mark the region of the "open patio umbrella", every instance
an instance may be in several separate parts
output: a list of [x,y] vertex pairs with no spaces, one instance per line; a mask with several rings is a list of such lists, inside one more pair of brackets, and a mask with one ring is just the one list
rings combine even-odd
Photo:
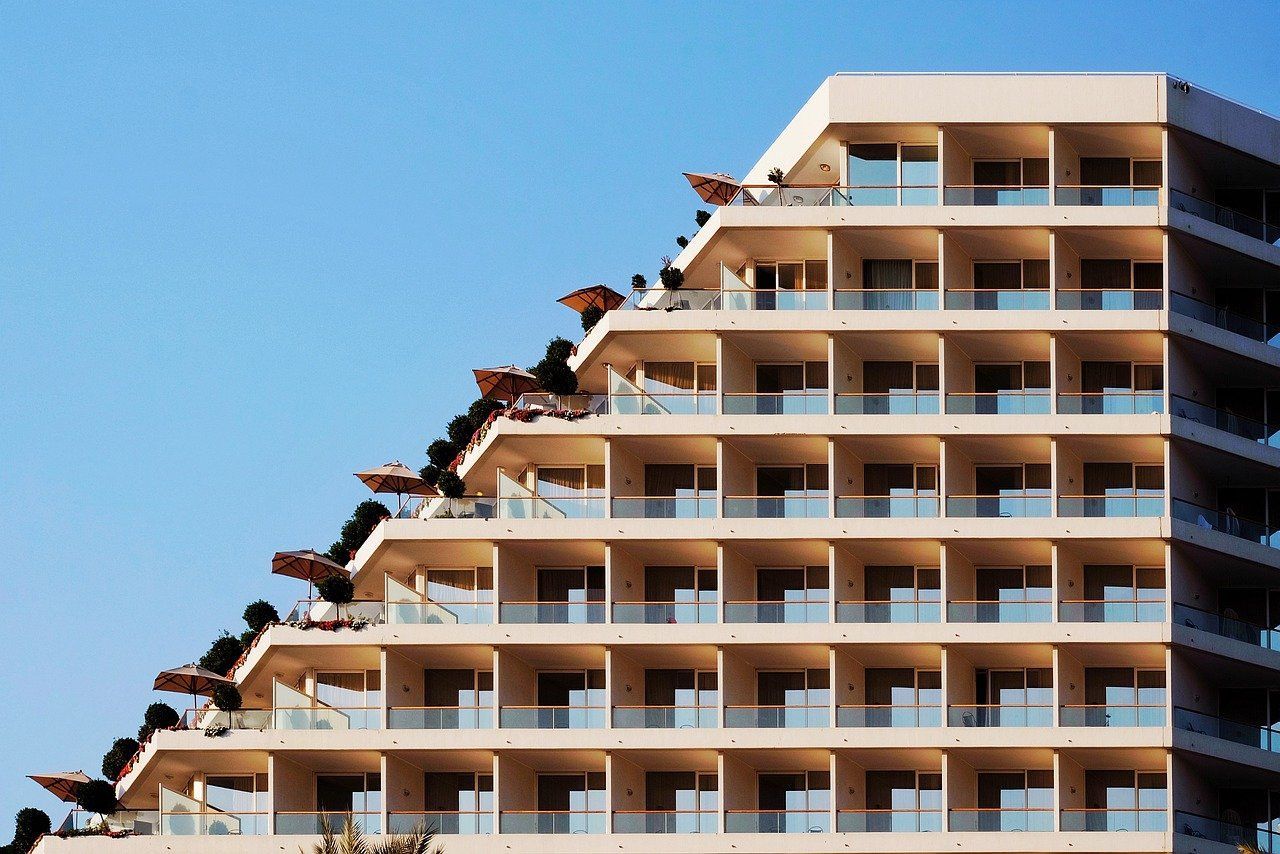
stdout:
[[538,380],[530,373],[513,365],[507,365],[488,369],[472,369],[475,379],[483,397],[513,403],[522,394],[539,390]]
[[403,506],[402,494],[435,495],[436,491],[425,483],[419,475],[397,460],[369,470],[355,473],[358,478],[375,493],[396,493],[401,510]]
[[64,802],[75,802],[77,798],[76,791],[82,783],[90,782],[90,778],[81,771],[46,774],[28,775],[28,778],[36,782],[46,790]]
[[584,312],[587,308],[596,307],[606,312],[616,308],[623,303],[625,298],[620,294],[604,284],[596,284],[578,289],[558,300],[562,304],[579,313]]
[[346,569],[324,555],[310,549],[305,550],[276,552],[273,556],[271,564],[271,573],[309,581],[308,601],[311,597],[311,586],[316,582],[332,576],[350,576]]
[[692,187],[704,201],[719,206],[728,205],[742,188],[742,183],[724,173],[683,173]]
[[153,686],[154,690],[192,694],[192,707],[195,708],[197,695],[210,695],[217,686],[225,684],[234,684],[234,680],[211,671],[196,664],[192,663],[181,667],[162,671],[157,675]]

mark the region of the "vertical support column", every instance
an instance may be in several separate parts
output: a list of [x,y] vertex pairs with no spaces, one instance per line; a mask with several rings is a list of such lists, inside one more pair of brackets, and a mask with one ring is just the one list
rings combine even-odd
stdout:
[[379,771],[381,792],[380,793],[380,803],[379,826],[383,835],[390,833],[389,820],[388,791],[388,755],[383,751],[380,755],[380,767]]
[[1053,718],[1051,726],[1057,729],[1061,724],[1062,692],[1062,669],[1060,663],[1060,647],[1055,643],[1051,648],[1051,673],[1053,689],[1053,701],[1052,712]]
[[[1049,310],[1057,310],[1057,232],[1051,228],[1048,235],[1049,287]],[[1051,188],[1050,193],[1051,204],[1053,199],[1053,192]],[[1052,164],[1050,170],[1050,180],[1052,183]]]
[[1049,386],[1050,404],[1049,409],[1051,414],[1058,415],[1058,384],[1057,377],[1058,355],[1058,336],[1050,333],[1049,350]]
[[[1060,565],[1060,547],[1058,541],[1050,542],[1051,550],[1051,595],[1052,599],[1051,608],[1051,618],[1050,622],[1055,623],[1059,622],[1060,603],[1062,596]],[[1055,655],[1055,686],[1057,685],[1056,678],[1056,652]]]
[[[950,586],[948,578],[949,570],[948,544],[944,541],[939,544],[939,578],[940,588],[939,592],[940,606],[940,622],[944,624],[948,623],[948,602],[950,598],[949,591]],[[946,684],[944,675],[943,687],[945,700],[945,692]],[[945,657],[945,646],[942,651]]]
[[1059,450],[1057,437],[1050,437],[1051,494],[1050,518],[1055,518],[1059,517],[1059,498],[1060,494],[1059,483]]
[[[1048,129],[1049,185],[1048,191],[1049,197],[1048,201],[1050,206],[1056,205],[1056,196],[1057,138],[1056,129],[1051,126]],[[1052,271],[1052,261],[1051,263],[1051,273]]]
[[[604,651],[604,675],[605,679],[604,696],[604,729],[613,729],[612,721],[613,703],[612,696],[613,674],[612,647],[606,647]],[[606,778],[606,787],[610,787],[611,775],[607,773]],[[608,754],[606,754],[606,771],[608,771]]]
[[[718,807],[716,821],[716,832],[723,835],[726,831],[726,780],[725,759],[723,751],[717,751],[717,769]],[[720,691],[721,699],[724,693]],[[720,703],[723,707],[723,699]]]
[[612,446],[611,441],[607,436],[604,440],[604,503],[603,514],[604,518],[612,518],[612,500],[615,493],[613,481]]
[[[275,835],[275,807],[277,794],[277,783],[275,769],[275,752],[269,752],[267,759],[267,770],[270,801],[266,818],[266,832],[270,835]],[[163,815],[159,815],[158,830],[163,834]],[[158,804],[163,802],[158,800]]]
[[828,384],[827,393],[827,414],[832,415],[836,414],[835,401],[835,388],[836,342],[834,334],[827,334],[827,380]]
[[[837,576],[836,572],[837,556],[837,547],[835,542],[828,542],[828,608],[827,623],[832,624],[836,623]],[[835,726],[834,709],[833,709],[832,726]],[[831,695],[834,697],[834,690]],[[834,669],[830,672],[834,674]]]
[[[610,625],[613,621],[612,609],[615,598],[612,578],[613,574],[613,550],[611,542],[605,542],[604,547],[604,583],[603,622]],[[606,683],[608,676],[606,674]]]
[[716,392],[715,399],[716,403],[715,414],[724,414],[725,410],[724,403],[725,387],[724,344],[723,336],[717,332],[716,339],[715,355],[716,363]]
[[835,465],[835,439],[828,436],[827,447],[827,457],[826,461],[827,469],[828,490],[826,518],[831,519],[836,518],[836,484],[834,479]]
[[380,679],[382,699],[379,710],[379,728],[385,730],[389,728],[389,701],[390,693],[388,681],[388,649],[383,645],[380,649]]
[[1053,805],[1052,828],[1055,833],[1061,831],[1061,807],[1062,803],[1061,784],[1061,765],[1062,759],[1059,750],[1055,749],[1053,753]]
[[[949,648],[943,644],[940,649],[939,665],[940,671],[940,687],[941,693],[940,706],[940,723],[943,728],[949,726],[950,708],[952,703],[951,682],[949,671]],[[917,690],[916,701],[919,704],[919,695]],[[915,678],[918,685],[918,674]],[[945,616],[945,602],[943,610]]]

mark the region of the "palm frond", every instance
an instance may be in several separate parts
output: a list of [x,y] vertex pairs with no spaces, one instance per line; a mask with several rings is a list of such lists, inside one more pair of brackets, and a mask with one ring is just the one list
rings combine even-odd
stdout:
[[419,822],[406,834],[389,836],[380,844],[375,847],[369,854],[427,854],[434,839],[434,829],[428,828],[423,822]]
[[362,830],[354,819],[349,817],[346,822],[341,839],[341,854],[369,854],[369,849]]

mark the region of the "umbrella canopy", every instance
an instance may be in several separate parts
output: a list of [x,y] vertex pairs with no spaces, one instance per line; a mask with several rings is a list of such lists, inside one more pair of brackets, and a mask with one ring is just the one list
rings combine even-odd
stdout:
[[163,671],[158,674],[153,685],[154,690],[167,691],[197,695],[210,695],[219,684],[234,684],[234,680],[192,663],[184,666]]
[[574,291],[558,300],[558,302],[580,313],[588,308],[595,307],[607,312],[616,308],[623,303],[625,298],[620,294],[604,284],[595,284]]
[[436,495],[435,490],[425,484],[420,476],[399,461],[392,461],[376,468],[355,473],[358,478],[375,493],[401,493]]
[[501,367],[486,369],[473,369],[476,381],[483,397],[513,402],[522,394],[539,390],[539,383],[532,374],[513,365],[506,365]]
[[29,779],[33,780],[49,792],[64,802],[76,802],[76,792],[80,784],[90,782],[90,778],[81,771],[45,774],[29,775]]
[[284,551],[275,553],[271,563],[272,573],[308,581],[312,583],[334,576],[348,576],[349,574],[345,568],[314,550],[307,549],[298,551]]
[[727,205],[741,189],[742,184],[730,176],[723,173],[683,173],[690,184],[703,200],[709,203],[720,206]]

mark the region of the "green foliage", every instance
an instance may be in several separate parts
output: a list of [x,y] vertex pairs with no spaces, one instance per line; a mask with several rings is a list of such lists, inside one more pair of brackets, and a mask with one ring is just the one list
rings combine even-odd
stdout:
[[245,649],[241,639],[225,631],[217,637],[208,650],[199,660],[199,665],[218,674],[226,675],[237,662]]
[[772,183],[781,186],[784,180],[784,173],[780,167],[773,167],[767,175],[767,179]]
[[368,499],[357,505],[351,516],[341,529],[340,539],[331,546],[327,556],[341,565],[346,565],[350,558],[350,554],[359,549],[381,520],[390,516],[387,507],[378,500]]
[[466,413],[473,426],[473,432],[483,427],[491,413],[505,408],[505,404],[499,401],[485,398],[479,398],[470,405]]
[[544,391],[555,394],[566,395],[574,394],[578,387],[577,375],[568,366],[567,361],[573,350],[573,343],[557,336],[548,343],[545,357],[530,369]]
[[[348,820],[340,833],[335,833],[327,817],[322,816],[320,820],[322,840],[311,847],[312,854],[429,854],[435,833],[420,821],[408,834],[385,836],[375,842],[366,838],[358,823]],[[306,854],[300,848],[298,854]]]
[[212,697],[215,707],[222,711],[233,712],[241,709],[243,702],[241,694],[236,685],[222,684],[215,687]]
[[449,441],[458,448],[464,447],[468,444],[475,429],[472,420],[465,414],[456,416],[446,425],[446,431]]
[[354,584],[350,579],[344,576],[331,576],[320,581],[317,585],[317,589],[322,599],[328,602],[340,605],[348,604],[353,600],[355,592]]
[[705,210],[700,209],[695,212],[695,222],[699,228],[703,227],[711,218],[711,213]]
[[118,808],[114,785],[106,780],[92,780],[78,786],[76,794],[78,807],[88,812],[106,815],[113,814]]
[[581,321],[584,332],[590,332],[604,315],[604,310],[597,306],[589,306],[581,312]]
[[449,440],[440,438],[434,441],[427,447],[427,455],[431,464],[440,470],[446,470],[459,453],[460,447]]
[[156,702],[149,705],[144,714],[144,720],[139,730],[138,741],[144,741],[155,731],[170,728],[178,724],[180,717],[178,712],[168,704],[161,702]]
[[676,238],[676,243],[681,249],[686,248],[689,242],[688,239],[683,235],[681,235]]
[[425,483],[431,486],[436,486],[442,470],[433,464],[422,467],[419,471],[419,475]]
[[671,266],[671,258],[663,257],[663,266],[660,271],[660,280],[663,287],[669,290],[674,290],[680,288],[684,282],[684,272],[679,268]]
[[279,613],[272,604],[264,600],[258,600],[247,605],[243,613],[243,619],[252,632],[257,633],[267,626],[280,621]]
[[436,486],[444,496],[451,498],[459,498],[465,495],[465,483],[454,471],[444,471],[439,476]]
[[110,780],[116,780],[125,766],[137,751],[140,743],[135,739],[126,737],[115,740],[110,750],[103,756],[101,768],[103,775]]
[[49,816],[41,810],[34,808],[29,807],[19,810],[15,817],[15,830],[12,842],[0,851],[10,850],[16,854],[27,854],[41,835],[51,832],[51,822]]
[[632,288],[636,290],[640,290],[647,287],[647,280],[645,276],[639,273],[637,273],[632,276],[631,283]]

